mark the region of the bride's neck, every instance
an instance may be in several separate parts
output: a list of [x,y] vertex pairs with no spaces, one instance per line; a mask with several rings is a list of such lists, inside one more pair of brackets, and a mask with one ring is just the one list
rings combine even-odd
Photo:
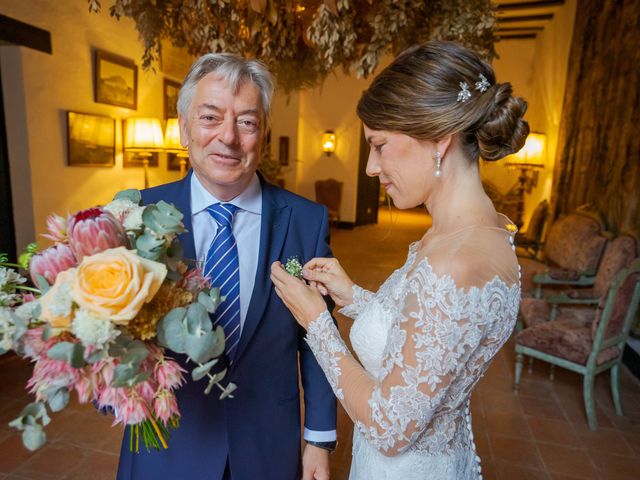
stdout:
[[443,171],[443,175],[436,183],[425,203],[426,208],[432,217],[432,226],[430,230],[431,234],[448,233],[460,228],[472,225],[492,224],[496,222],[496,212],[491,201],[485,193],[480,180],[478,164],[468,165],[465,158],[451,158],[447,170]]

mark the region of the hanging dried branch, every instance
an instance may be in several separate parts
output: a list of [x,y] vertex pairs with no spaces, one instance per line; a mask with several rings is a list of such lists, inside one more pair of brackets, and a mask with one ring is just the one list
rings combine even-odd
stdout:
[[[186,48],[189,53],[198,56],[208,52],[226,51],[261,59],[270,66],[284,91],[318,86],[336,66],[365,78],[374,71],[383,56],[388,53],[396,54],[409,46],[432,39],[444,39],[457,41],[475,50],[489,60],[494,54],[492,33],[495,23],[495,14],[488,0],[202,0],[112,0],[109,11],[115,18],[128,17],[134,20],[145,50],[142,61],[143,68],[148,68],[159,58],[162,40],[167,38],[174,46]],[[88,0],[90,12],[100,12],[101,0]]]

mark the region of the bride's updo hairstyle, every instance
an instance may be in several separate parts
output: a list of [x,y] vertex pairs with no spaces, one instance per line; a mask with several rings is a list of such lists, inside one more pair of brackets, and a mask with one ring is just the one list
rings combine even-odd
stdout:
[[374,79],[369,89],[364,92],[357,106],[357,114],[367,127],[374,130],[383,130],[401,133],[420,140],[436,141],[448,135],[457,136],[461,146],[470,161],[477,161],[479,156],[488,161],[497,160],[518,150],[523,146],[529,131],[528,123],[522,118],[528,106],[524,99],[512,96],[511,83],[496,83],[493,68],[472,51],[450,42],[432,41],[425,44],[409,48],[402,53]]

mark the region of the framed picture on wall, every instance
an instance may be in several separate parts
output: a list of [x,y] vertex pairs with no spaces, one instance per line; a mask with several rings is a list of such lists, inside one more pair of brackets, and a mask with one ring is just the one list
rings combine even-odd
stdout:
[[289,136],[279,136],[279,150],[278,152],[280,165],[285,166],[289,165]]
[[164,113],[164,118],[178,118],[177,106],[178,94],[181,87],[181,84],[170,79],[164,78],[163,85]]
[[96,50],[95,55],[94,86],[95,101],[99,103],[103,103],[127,108],[137,110],[137,67],[133,61],[101,50]]
[[115,119],[105,116],[67,111],[67,134],[68,166],[86,166],[113,167],[115,163]]

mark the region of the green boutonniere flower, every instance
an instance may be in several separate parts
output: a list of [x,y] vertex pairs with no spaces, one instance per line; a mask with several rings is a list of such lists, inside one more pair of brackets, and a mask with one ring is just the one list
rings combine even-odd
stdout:
[[290,257],[287,261],[284,268],[291,275],[297,278],[302,279],[302,266],[300,262],[297,257]]

